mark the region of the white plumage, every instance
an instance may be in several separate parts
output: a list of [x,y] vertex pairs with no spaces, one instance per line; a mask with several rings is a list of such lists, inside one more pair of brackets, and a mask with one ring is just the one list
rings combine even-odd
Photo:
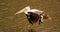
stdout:
[[38,14],[40,14],[44,12],[45,11],[43,11],[36,9],[31,9],[30,6],[28,6],[24,8],[16,13],[15,14],[15,15],[23,12],[26,14],[28,14],[28,12],[32,12]]

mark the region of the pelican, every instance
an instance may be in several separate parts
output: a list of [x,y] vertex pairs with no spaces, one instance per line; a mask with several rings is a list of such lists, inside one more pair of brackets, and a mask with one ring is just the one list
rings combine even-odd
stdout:
[[[45,12],[37,9],[31,9],[30,6],[26,6],[26,7],[19,11],[14,14],[16,15],[22,13],[24,13],[27,17],[30,23],[33,24],[35,22],[36,22],[36,20],[38,21],[39,19],[39,24],[43,22],[44,16],[47,18],[49,17],[44,15],[46,14],[44,13]],[[31,20],[34,19],[35,21],[33,21]],[[32,15],[33,15],[33,16],[32,17]]]

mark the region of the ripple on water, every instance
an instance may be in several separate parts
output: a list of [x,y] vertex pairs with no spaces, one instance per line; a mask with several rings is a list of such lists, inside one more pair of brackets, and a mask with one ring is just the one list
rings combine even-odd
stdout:
[[0,3],[0,5],[6,5],[6,3]]
[[0,9],[3,10],[7,10],[9,8],[2,8],[4,9]]

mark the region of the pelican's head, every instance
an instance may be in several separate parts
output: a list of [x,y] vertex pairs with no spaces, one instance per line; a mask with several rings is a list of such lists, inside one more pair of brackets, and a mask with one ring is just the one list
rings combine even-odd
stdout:
[[30,6],[26,6],[26,7],[15,13],[15,15],[16,15],[25,11],[30,10]]

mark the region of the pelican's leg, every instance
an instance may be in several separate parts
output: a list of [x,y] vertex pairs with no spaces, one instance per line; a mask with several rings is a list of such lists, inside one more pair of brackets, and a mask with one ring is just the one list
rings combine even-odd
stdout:
[[43,23],[43,16],[41,14],[41,23]]
[[41,14],[41,23],[43,23],[43,16]]
[[39,26],[41,22],[41,19],[39,19]]
[[39,24],[42,23],[43,23],[43,16],[41,15],[39,20]]

